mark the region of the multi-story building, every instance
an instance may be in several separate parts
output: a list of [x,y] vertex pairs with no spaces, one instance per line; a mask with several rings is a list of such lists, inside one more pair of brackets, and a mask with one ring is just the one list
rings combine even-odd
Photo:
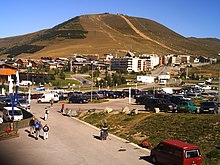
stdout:
[[160,61],[160,59],[158,55],[154,54],[142,54],[144,55],[140,55],[139,58],[141,61],[142,59],[141,65],[142,63],[140,70],[138,71],[142,71],[151,70],[156,66],[159,65]]
[[155,66],[159,65],[159,58],[157,55],[153,54],[145,54],[138,56],[140,57],[135,57],[133,53],[129,52],[126,56],[127,57],[121,58],[112,58],[111,63],[111,70],[121,70],[129,72],[129,73],[133,71],[133,72],[137,72],[149,70],[153,69]]

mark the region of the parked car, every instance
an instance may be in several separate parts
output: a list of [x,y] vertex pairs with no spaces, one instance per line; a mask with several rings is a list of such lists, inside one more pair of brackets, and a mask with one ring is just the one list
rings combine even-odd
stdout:
[[218,104],[216,102],[210,101],[204,101],[206,102],[202,102],[200,105],[200,113],[210,113],[217,114],[218,112]]
[[88,101],[88,98],[82,95],[72,95],[69,99],[69,103],[88,103],[89,99]]
[[8,107],[12,106],[11,101],[12,100],[8,97],[4,97],[6,98],[2,98],[0,101],[0,108],[2,111],[4,107]]
[[108,91],[106,90],[99,90],[98,93],[103,95],[103,98],[106,99],[108,98]]
[[18,98],[18,101],[17,106],[25,109],[30,109],[30,104],[27,99],[22,98]]
[[53,99],[54,103],[57,103],[59,100],[59,95],[56,93],[45,93],[41,96],[43,97],[38,98],[37,101],[39,103],[50,103]]
[[179,103],[185,100],[183,96],[181,95],[177,95],[175,96],[171,96],[169,99],[171,102],[178,105]]
[[177,112],[181,112],[188,113],[186,112],[192,113],[196,113],[197,112],[197,108],[195,104],[190,101],[183,101],[178,104],[178,108]]
[[177,105],[172,103],[168,100],[166,99],[154,98],[150,98],[146,100],[145,103],[145,109],[148,111],[155,111],[155,108],[159,108],[161,112],[162,111],[166,112],[170,111],[175,112],[177,109]]
[[103,94],[97,92],[97,91],[93,91],[91,92],[87,92],[83,93],[83,96],[87,97],[90,101],[91,98],[92,96],[92,99],[96,100],[103,99],[104,98]]
[[[135,89],[131,89],[131,97],[135,97],[133,98],[137,97],[134,95],[138,95],[140,91],[141,90]],[[129,89],[123,89],[123,93],[124,92],[126,97],[129,97]]]
[[[12,113],[12,108],[11,106],[9,107],[4,107],[3,110],[3,120],[6,121],[19,121],[23,119],[23,114],[22,109],[18,108],[19,107],[14,107],[13,111],[14,110]],[[13,116],[14,118],[11,117]],[[14,115],[13,113],[14,111]]]
[[31,94],[31,99],[37,99],[42,97],[43,93],[39,94]]
[[108,91],[107,93],[107,97],[110,98],[114,99],[118,98],[115,92],[116,91]]
[[201,153],[199,149],[196,145],[191,144],[177,140],[165,140],[161,142],[156,146],[156,147],[151,150],[151,154],[150,155],[153,163],[156,164],[158,163],[166,165],[202,165],[202,157]]
[[135,104],[145,105],[148,99],[153,98],[154,98],[154,95],[142,95],[138,97],[137,97],[135,102],[137,103]]
[[115,95],[116,94],[118,98],[125,98],[126,97],[124,92],[122,91],[115,91]]
[[21,83],[18,84],[22,86],[32,85],[32,82],[27,80],[22,80]]

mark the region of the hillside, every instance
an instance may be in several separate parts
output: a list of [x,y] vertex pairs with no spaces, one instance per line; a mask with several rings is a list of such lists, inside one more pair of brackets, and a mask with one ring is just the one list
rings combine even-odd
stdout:
[[122,55],[124,51],[131,51],[139,53],[155,53],[160,55],[173,53],[178,54],[188,54],[203,55],[217,57],[218,52],[220,49],[220,40],[207,38],[206,39],[186,38],[178,34],[164,26],[154,21],[148,19],[119,15],[104,13],[106,14],[82,15],[74,18],[60,24],[50,29],[44,30],[26,35],[0,39],[0,55],[13,57],[14,56],[30,58],[39,58],[43,56],[48,56],[57,57],[61,56],[66,57],[76,54],[98,54],[102,56],[105,53],[110,53],[117,54],[118,56]]

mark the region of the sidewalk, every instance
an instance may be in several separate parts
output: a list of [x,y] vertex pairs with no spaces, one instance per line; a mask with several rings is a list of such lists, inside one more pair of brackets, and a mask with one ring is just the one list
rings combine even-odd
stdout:
[[8,165],[22,165],[26,164],[37,165],[62,165],[73,165],[77,164],[88,165],[95,165],[99,164],[106,165],[121,165],[125,164],[138,165],[151,164],[147,161],[149,153],[145,150],[141,149],[137,146],[129,144],[128,142],[114,136],[110,136],[106,141],[102,141],[96,138],[100,134],[99,130],[74,118],[64,116],[58,112],[60,109],[60,104],[54,104],[54,108],[51,108],[49,114],[48,121],[44,121],[39,117],[43,117],[45,104],[37,104],[31,106],[33,107],[32,111],[37,118],[41,120],[43,125],[47,123],[50,128],[49,135],[49,139],[45,140],[40,138],[36,140],[32,137],[28,136],[29,127],[19,130],[19,137],[0,142],[1,149],[0,158],[1,162]]

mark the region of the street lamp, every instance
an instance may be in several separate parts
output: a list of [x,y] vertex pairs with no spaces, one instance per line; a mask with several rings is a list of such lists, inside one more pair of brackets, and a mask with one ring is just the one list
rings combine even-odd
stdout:
[[92,98],[93,86],[93,61],[91,61],[92,72],[91,75],[92,73],[92,77],[91,90],[91,101],[92,103]]

